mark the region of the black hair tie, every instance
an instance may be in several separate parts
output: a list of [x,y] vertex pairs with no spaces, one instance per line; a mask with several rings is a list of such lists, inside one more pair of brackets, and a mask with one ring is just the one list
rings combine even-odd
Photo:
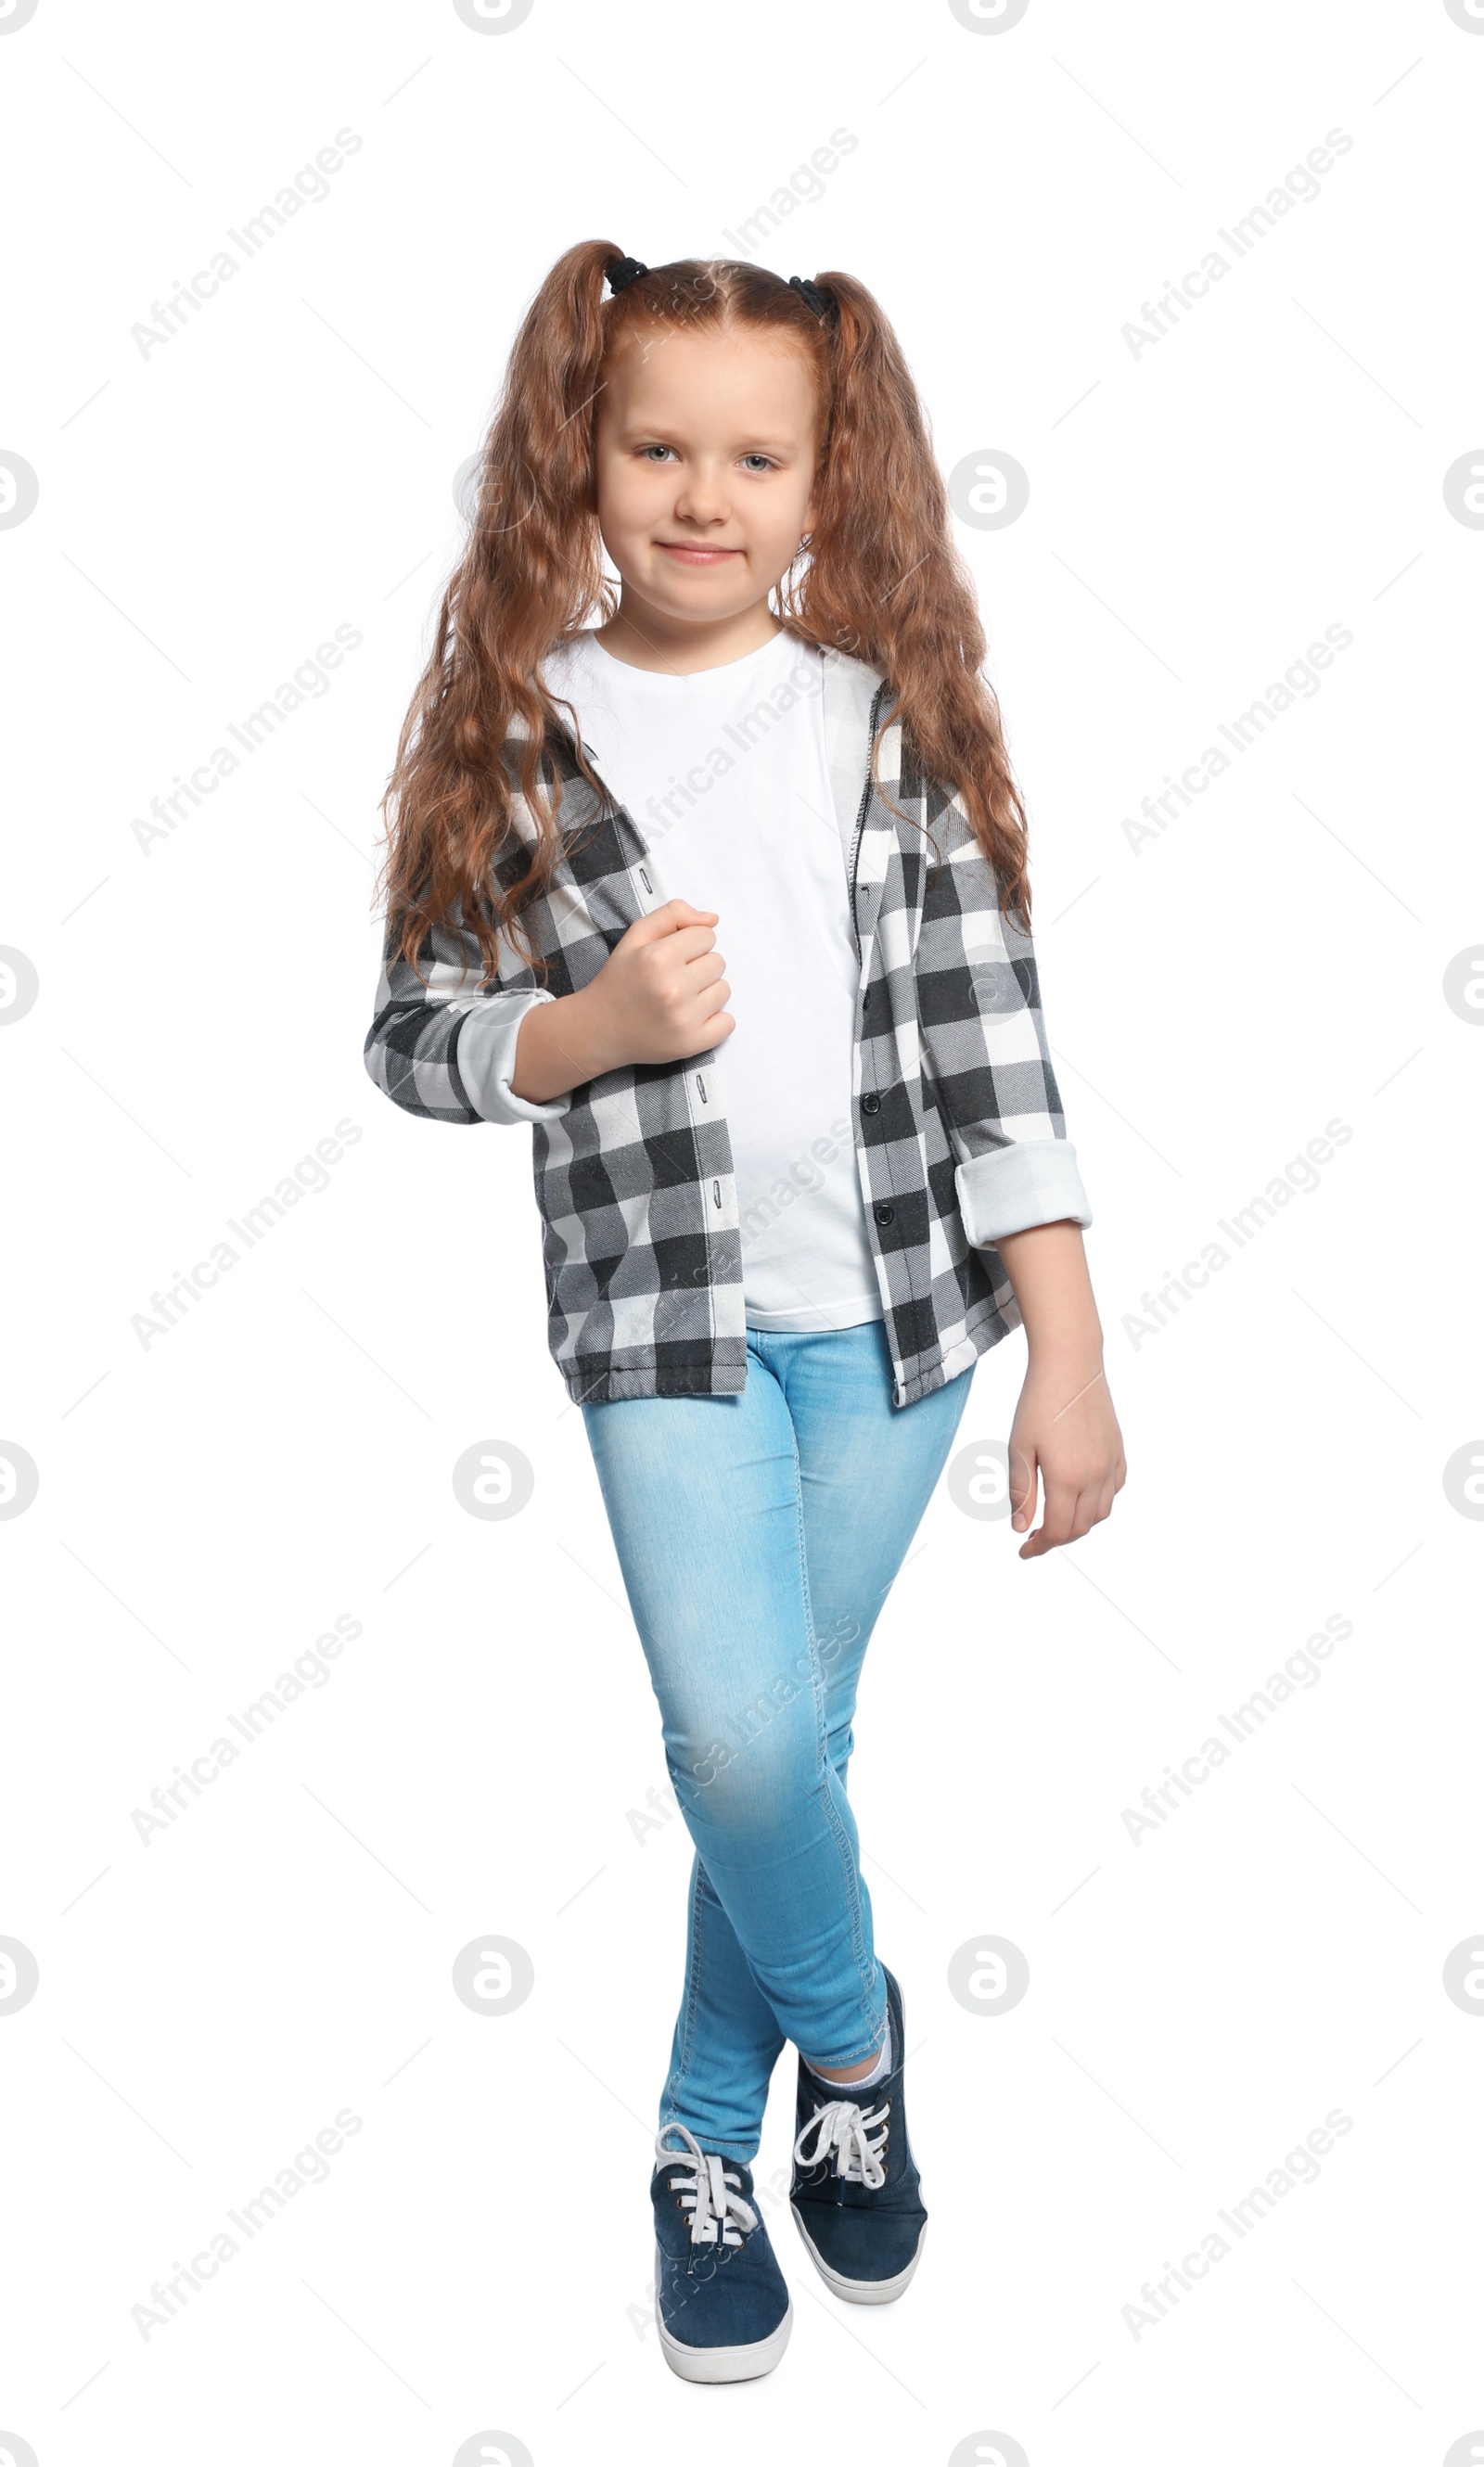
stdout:
[[631,283],[647,273],[650,269],[639,260],[627,256],[607,263],[605,271],[611,294],[615,296]]
[[825,320],[837,306],[833,297],[810,280],[796,276],[788,278],[790,287],[795,288],[818,319]]

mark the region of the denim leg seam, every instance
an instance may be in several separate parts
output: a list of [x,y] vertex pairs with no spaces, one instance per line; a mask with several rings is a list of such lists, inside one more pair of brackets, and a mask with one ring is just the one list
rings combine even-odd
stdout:
[[[674,2095],[689,2079],[698,2004],[696,1986],[701,1962],[704,1903],[704,1876],[698,1851],[696,1855],[693,1890],[694,1910],[691,1930],[692,1952],[687,1967],[680,2057],[665,2086],[669,2096],[662,2100],[662,2109],[673,2110]],[[705,2147],[741,2165],[752,2165],[757,2144],[750,2152],[729,2141],[707,2138]],[[686,2121],[672,2112],[662,2114],[660,2132],[674,2121]]]
[[[873,2028],[866,1980],[866,1961],[863,1934],[863,1917],[856,1886],[855,1866],[848,1840],[840,1825],[828,1790],[831,1772],[828,1750],[827,1699],[810,1593],[801,1468],[794,1445],[795,1501],[800,1572],[810,1674],[816,1719],[816,1751],[820,1771],[818,1783],[825,1813],[840,1860],[851,1913],[853,1946],[862,1981],[862,2015]],[[844,2065],[860,2060],[848,2056],[837,2060]],[[875,2052],[873,2046],[861,2050],[861,2056]]]
[[687,1966],[685,2000],[685,2023],[679,2070],[680,2078],[688,2077],[694,2046],[697,2005],[697,1984],[701,1957],[701,1939],[704,1905],[701,1861],[696,1852],[693,1881],[692,1937],[692,1955]]

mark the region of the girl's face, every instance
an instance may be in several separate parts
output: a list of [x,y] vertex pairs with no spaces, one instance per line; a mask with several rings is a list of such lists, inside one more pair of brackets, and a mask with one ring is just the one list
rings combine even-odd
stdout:
[[614,353],[600,400],[596,438],[597,511],[604,544],[624,583],[626,613],[640,601],[670,627],[725,624],[759,605],[788,569],[810,522],[817,429],[813,381],[806,357],[785,339],[740,330],[697,334],[666,329],[634,333]]

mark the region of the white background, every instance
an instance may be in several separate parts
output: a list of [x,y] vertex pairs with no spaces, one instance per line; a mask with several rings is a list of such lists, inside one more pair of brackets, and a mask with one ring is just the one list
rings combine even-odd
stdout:
[[[36,510],[0,535],[10,797],[2,940],[34,964],[39,998],[5,1027],[10,1322],[0,1436],[40,1468],[35,1504],[0,1528],[7,1598],[0,1927],[39,1963],[37,1993],[0,2022],[5,2134],[2,2429],[17,2460],[447,2462],[479,2432],[489,2458],[940,2461],[1124,2462],[1439,2462],[1481,2424],[1479,2016],[1443,1992],[1444,1959],[1480,1925],[1476,1523],[1444,1496],[1444,1463],[1481,1437],[1473,1124],[1483,1040],[1443,996],[1447,963],[1484,939],[1474,786],[1481,533],[1449,512],[1443,477],[1484,435],[1476,271],[1484,40],[1435,0],[1203,8],[1045,0],[988,37],[938,4],[694,9],[549,0],[492,38],[437,0],[221,11],[44,0],[1,44],[8,361],[0,442],[39,475]],[[658,1724],[581,1426],[549,1358],[527,1135],[409,1120],[363,1075],[378,939],[369,904],[379,799],[460,532],[452,477],[480,442],[518,316],[558,251],[595,235],[648,261],[709,253],[841,127],[857,146],[756,253],[782,273],[856,272],[897,322],[945,464],[999,450],[1030,473],[1029,508],[1001,532],[964,528],[1031,826],[1045,1010],[1094,1222],[1086,1236],[1130,1475],[1108,1523],[1036,1563],[940,1488],[868,1655],[853,1775],[881,1948],[907,1989],[912,2126],[932,2228],[908,2297],[875,2314],[834,2304],[772,2207],[798,2320],[781,2368],[758,2385],[696,2391],[666,2372],[651,2320],[650,2140],[680,1982],[686,1835],[629,1822],[665,1778]],[[148,853],[130,826],[341,623],[364,636],[319,696]],[[1122,825],[1334,622],[1355,641],[1194,809],[1135,853]],[[1335,1613],[1354,1633],[1218,1775],[1134,1845],[1122,1815]],[[144,1845],[130,1817],[345,1613],[364,1634],[216,1784]],[[1166,339],[1134,356],[1120,329],[1336,127],[1353,147]],[[147,2339],[130,2310],[345,2108],[362,2127],[305,2192]],[[327,1178],[168,1333],[143,1346],[130,1321],[344,1120],[361,1131]],[[362,147],[174,338],[143,355],[129,330],[346,127]],[[1336,2107],[1353,2129],[1164,2319],[1135,2334],[1123,2313]],[[1354,1132],[1318,1177],[1152,1337],[1124,1320],[1336,1118]],[[451,1992],[453,1958],[486,1930],[527,1949],[537,1985],[519,2011],[476,2017]],[[463,1512],[450,1467],[486,1439],[530,1459],[535,1497],[506,1523]],[[1023,1949],[1032,1985],[1013,2013],[953,2000],[949,1958],[985,1933]],[[1004,1439],[1025,1357],[1018,1334],[978,1365],[962,1442]],[[792,2051],[779,2064],[758,2178],[787,2162]]]

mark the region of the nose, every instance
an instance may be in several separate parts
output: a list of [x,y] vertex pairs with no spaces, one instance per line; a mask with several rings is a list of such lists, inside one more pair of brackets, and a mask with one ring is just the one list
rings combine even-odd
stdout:
[[698,527],[713,527],[724,523],[728,518],[729,509],[719,474],[693,464],[686,471],[674,502],[676,518]]

